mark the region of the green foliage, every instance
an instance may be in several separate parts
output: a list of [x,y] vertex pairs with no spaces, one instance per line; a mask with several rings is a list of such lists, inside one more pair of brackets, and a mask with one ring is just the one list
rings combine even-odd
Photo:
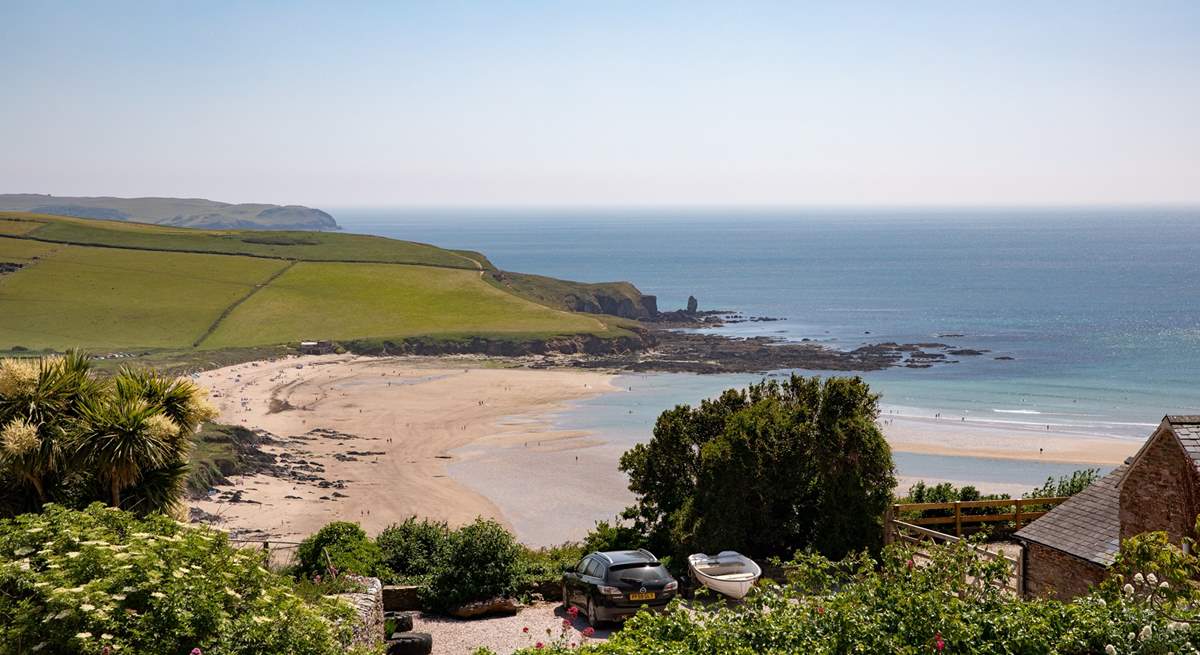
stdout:
[[231,548],[224,533],[208,529],[188,528],[160,515],[140,519],[131,514],[95,504],[80,512],[53,505],[46,506],[44,514],[27,514],[0,522],[0,617],[0,651],[15,653],[146,653],[183,654],[199,647],[206,655],[281,654],[333,655],[345,652],[353,610],[347,605],[324,597],[307,602],[296,595],[287,579],[267,571],[261,552]]
[[525,586],[560,582],[564,568],[574,566],[589,551],[584,546],[577,543],[565,543],[557,546],[535,549],[522,547],[521,565],[522,573],[521,583]]
[[1024,494],[1024,498],[1068,497],[1078,493],[1100,478],[1099,469],[1091,468],[1074,471],[1070,476],[1063,476],[1056,480],[1050,476],[1043,485]]
[[648,546],[645,535],[635,527],[619,522],[598,521],[586,536],[583,545],[584,550],[588,552],[597,551],[634,550]]
[[522,574],[522,549],[511,534],[495,521],[477,518],[474,522],[459,529],[452,534],[444,557],[436,565],[423,592],[423,602],[434,610],[446,610],[474,601],[500,596],[511,596],[515,594]]
[[438,561],[442,559],[450,541],[451,531],[446,523],[427,519],[418,519],[414,516],[386,528],[377,536],[376,541],[382,555],[382,562],[395,579],[419,577],[427,576],[432,573]]
[[316,533],[303,540],[296,550],[297,559],[296,572],[305,576],[351,574],[363,576],[377,576],[382,569],[382,556],[379,546],[372,542],[360,526],[356,523],[340,521],[327,524]]
[[200,389],[188,380],[161,377],[151,372],[123,369],[112,378],[98,378],[86,357],[73,352],[63,357],[0,360],[0,472],[15,485],[4,499],[0,512],[11,514],[37,510],[48,501],[80,508],[97,499],[142,513],[181,510],[182,481],[186,478],[190,436],[201,422],[215,415]]
[[703,401],[698,408],[682,405],[659,415],[652,440],[623,454],[619,467],[629,475],[631,489],[639,498],[632,513],[655,546],[668,545],[675,554],[705,550],[735,549],[754,555],[784,554],[806,546],[837,557],[857,549],[878,547],[882,533],[881,524],[895,481],[890,449],[876,425],[878,398],[860,378],[802,378],[794,375],[785,382],[765,381],[743,390],[727,390],[717,399]]
[[762,583],[740,606],[696,604],[685,612],[678,600],[668,614],[639,613],[608,641],[573,651],[563,648],[522,650],[521,654],[578,652],[602,655],[789,655],[799,653],[822,655],[893,653],[908,655],[943,652],[988,655],[1096,655],[1111,647],[1117,652],[1146,654],[1191,653],[1200,636],[1200,626],[1183,622],[1197,618],[1196,608],[1173,618],[1163,612],[1161,602],[1149,593],[1121,594],[1108,600],[1096,593],[1069,603],[1042,599],[1024,600],[1000,589],[1008,573],[1005,562],[982,559],[965,543],[928,548],[930,559],[915,563],[913,552],[902,546],[887,547],[876,560],[861,554],[836,562],[812,554],[799,556],[790,564],[787,584]]

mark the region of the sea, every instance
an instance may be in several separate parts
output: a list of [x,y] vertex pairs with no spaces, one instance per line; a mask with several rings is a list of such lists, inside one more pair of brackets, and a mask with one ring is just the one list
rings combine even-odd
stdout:
[[[482,251],[499,268],[589,282],[625,280],[657,298],[660,309],[682,308],[692,295],[701,307],[781,320],[731,324],[714,331],[733,336],[768,336],[786,340],[810,339],[841,350],[879,342],[940,342],[988,352],[926,369],[895,368],[861,374],[880,395],[886,416],[948,417],[965,423],[1045,429],[1132,439],[1145,438],[1165,414],[1200,413],[1200,209],[1153,208],[720,210],[716,209],[333,209],[344,230]],[[762,379],[751,375],[654,374],[621,376],[616,383],[629,391],[574,403],[556,418],[562,428],[590,430],[618,448],[648,439],[658,412]],[[896,453],[901,475],[1035,484],[1082,467],[1074,465]]]

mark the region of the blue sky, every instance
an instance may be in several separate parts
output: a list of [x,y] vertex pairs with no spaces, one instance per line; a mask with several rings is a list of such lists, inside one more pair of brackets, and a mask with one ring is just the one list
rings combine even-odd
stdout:
[[0,192],[106,195],[166,195],[335,206],[943,205],[1200,204],[1200,2],[614,2],[246,3],[0,2]]

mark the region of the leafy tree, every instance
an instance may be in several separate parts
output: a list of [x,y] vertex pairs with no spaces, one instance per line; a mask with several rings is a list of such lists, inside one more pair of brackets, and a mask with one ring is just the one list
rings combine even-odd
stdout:
[[831,556],[880,545],[882,518],[891,499],[895,480],[890,449],[877,426],[878,398],[859,377],[807,378],[793,375],[786,381],[767,380],[743,390],[731,389],[695,408],[683,404],[660,415],[651,440],[626,452],[619,463],[639,501],[629,511],[655,547],[672,546],[677,555],[693,550],[737,549],[755,555],[787,554],[796,549],[810,547]]
[[297,573],[307,576],[314,575],[348,573],[364,576],[375,576],[381,571],[382,556],[379,548],[366,534],[357,523],[340,521],[327,524],[316,533],[303,540],[297,549]]
[[1049,476],[1043,485],[1024,494],[1024,498],[1064,497],[1071,496],[1083,490],[1100,478],[1099,469],[1095,468],[1075,470],[1071,475],[1061,477],[1056,480]]

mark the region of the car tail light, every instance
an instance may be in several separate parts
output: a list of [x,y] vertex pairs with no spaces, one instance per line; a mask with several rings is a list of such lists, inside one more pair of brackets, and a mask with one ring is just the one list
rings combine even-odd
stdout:
[[622,591],[616,587],[610,586],[600,585],[596,588],[598,588],[599,592],[605,595],[616,596],[622,595]]
[[663,589],[664,592],[668,592],[675,591],[678,587],[678,582],[673,580],[665,585]]

